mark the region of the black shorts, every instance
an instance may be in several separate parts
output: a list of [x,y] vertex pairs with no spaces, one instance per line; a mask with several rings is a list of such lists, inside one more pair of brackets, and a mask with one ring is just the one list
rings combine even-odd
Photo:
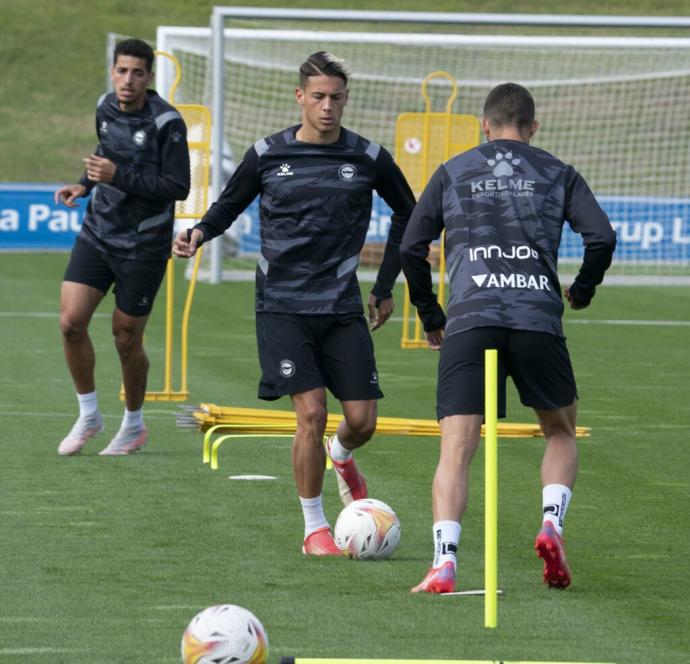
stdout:
[[505,417],[506,405],[506,380],[508,376],[512,378],[523,405],[541,410],[561,408],[571,404],[577,397],[576,384],[570,359],[564,339],[551,334],[497,327],[481,327],[454,334],[444,339],[439,360],[437,391],[437,418],[455,415],[484,414],[484,350],[489,349],[498,349],[498,417]]
[[156,295],[166,271],[167,260],[135,260],[112,257],[98,250],[81,238],[77,238],[63,279],[67,281],[79,283],[95,288],[106,295],[113,282],[116,305],[123,313],[134,317],[145,316],[151,312]]
[[258,353],[262,373],[258,393],[259,399],[270,400],[326,386],[339,401],[379,399],[383,396],[379,386],[372,339],[364,316],[360,314],[322,315],[307,315],[283,313],[256,312],[256,326]]

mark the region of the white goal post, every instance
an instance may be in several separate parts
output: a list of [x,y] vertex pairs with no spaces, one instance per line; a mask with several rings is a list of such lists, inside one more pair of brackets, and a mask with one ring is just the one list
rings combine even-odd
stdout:
[[[184,75],[177,99],[211,106],[213,117],[212,201],[219,195],[227,176],[222,156],[238,159],[255,140],[300,120],[293,96],[299,64],[313,51],[327,49],[346,59],[352,68],[351,96],[343,123],[350,128],[381,143],[393,152],[395,118],[402,112],[424,110],[419,86],[428,73],[442,68],[460,83],[454,111],[478,115],[487,92],[496,84],[510,79],[526,85],[534,94],[542,127],[534,143],[571,163],[584,174],[618,230],[619,244],[613,272],[642,279],[682,278],[690,274],[690,169],[687,101],[690,97],[690,39],[674,37],[542,35],[459,34],[469,25],[584,26],[690,28],[690,18],[461,14],[418,12],[367,12],[215,7],[209,28],[159,27],[156,48],[174,53],[182,63]],[[237,226],[240,251],[258,252],[258,226],[250,211]],[[562,265],[581,257],[580,239],[565,231],[560,259]],[[387,211],[375,200],[370,239],[385,238]],[[222,274],[221,243],[213,242],[210,281],[220,281]],[[448,90],[440,80],[432,92],[440,107],[447,97]],[[165,68],[158,71],[158,90],[166,90]]]

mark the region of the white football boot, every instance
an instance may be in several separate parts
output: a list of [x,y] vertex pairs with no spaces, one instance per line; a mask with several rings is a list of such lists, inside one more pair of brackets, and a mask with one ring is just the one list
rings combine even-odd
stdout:
[[76,422],[68,434],[60,443],[58,449],[58,454],[65,456],[78,454],[87,441],[91,438],[103,432],[104,426],[102,416],[98,411],[89,416],[78,418]]

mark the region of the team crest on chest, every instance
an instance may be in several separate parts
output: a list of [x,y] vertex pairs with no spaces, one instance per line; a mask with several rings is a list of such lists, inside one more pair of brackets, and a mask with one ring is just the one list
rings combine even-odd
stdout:
[[146,133],[142,130],[138,130],[133,134],[132,139],[134,143],[138,146],[143,146],[146,141]]
[[346,163],[341,166],[338,171],[339,179],[346,181],[352,181],[356,179],[357,175],[357,169],[353,164]]

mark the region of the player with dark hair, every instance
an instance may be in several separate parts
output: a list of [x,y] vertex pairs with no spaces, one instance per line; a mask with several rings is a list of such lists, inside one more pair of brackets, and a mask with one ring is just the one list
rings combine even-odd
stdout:
[[257,141],[247,152],[219,198],[190,233],[179,233],[172,252],[181,257],[192,256],[200,244],[222,234],[255,197],[260,195],[261,249],[256,274],[256,331],[261,374],[259,398],[272,400],[289,394],[298,420],[292,451],[293,468],[305,522],[303,552],[312,555],[342,555],[334,541],[322,505],[322,487],[326,458],[322,442],[327,420],[327,387],[340,402],[344,416],[328,446],[344,504],[367,496],[366,482],[352,460],[352,451],[367,442],[376,430],[377,399],[381,398],[372,341],[364,318],[356,271],[370,221],[373,189],[377,191],[393,210],[390,231],[379,272],[368,301],[371,329],[382,326],[393,312],[392,287],[400,271],[399,244],[414,203],[413,193],[389,153],[381,146],[341,126],[341,117],[348,98],[348,71],[343,61],[326,52],[317,52],[302,63],[296,97],[302,113],[302,123]]
[[[489,142],[455,157],[440,166],[427,185],[413,213],[402,242],[401,255],[412,301],[418,309],[430,348],[440,351],[437,391],[437,415],[441,430],[441,453],[432,486],[435,554],[432,568],[413,592],[445,593],[455,590],[456,556],[468,494],[469,466],[478,446],[484,410],[484,350],[497,348],[499,361],[499,416],[505,417],[505,390],[507,375],[513,378],[523,404],[534,409],[543,430],[546,444],[542,464],[543,524],[534,546],[544,562],[544,580],[549,586],[563,588],[572,581],[562,538],[563,522],[577,473],[576,420],[576,385],[562,327],[563,302],[557,271],[558,250],[564,221],[584,238],[584,257],[577,277],[563,293],[573,310],[588,306],[611,261],[616,242],[615,232],[582,176],[575,169],[546,152],[528,144],[538,128],[531,94],[523,87],[509,82],[493,89],[486,99],[482,126]],[[445,230],[446,261],[451,289],[446,316],[433,293],[428,256],[429,244]]]
[[114,283],[115,305],[112,320],[112,331],[121,364],[126,406],[121,428],[101,454],[106,455],[128,454],[141,448],[149,439],[142,412],[149,364],[143,345],[143,333],[169,258],[173,229],[174,201],[187,198],[190,187],[190,166],[185,124],[180,114],[154,91],[147,89],[153,77],[154,52],[146,42],[134,38],[118,42],[114,50],[111,74],[114,90],[97,100],[96,127],[99,143],[95,153],[84,159],[85,173],[77,184],[62,187],[55,192],[55,199],[69,207],[77,207],[76,199],[91,194],[81,231],[76,241],[65,273],[60,296],[60,323],[66,360],[76,387],[81,415],[57,449],[60,455],[78,454],[85,442],[105,429],[98,407],[94,376],[95,355],[88,329],[93,312]]

